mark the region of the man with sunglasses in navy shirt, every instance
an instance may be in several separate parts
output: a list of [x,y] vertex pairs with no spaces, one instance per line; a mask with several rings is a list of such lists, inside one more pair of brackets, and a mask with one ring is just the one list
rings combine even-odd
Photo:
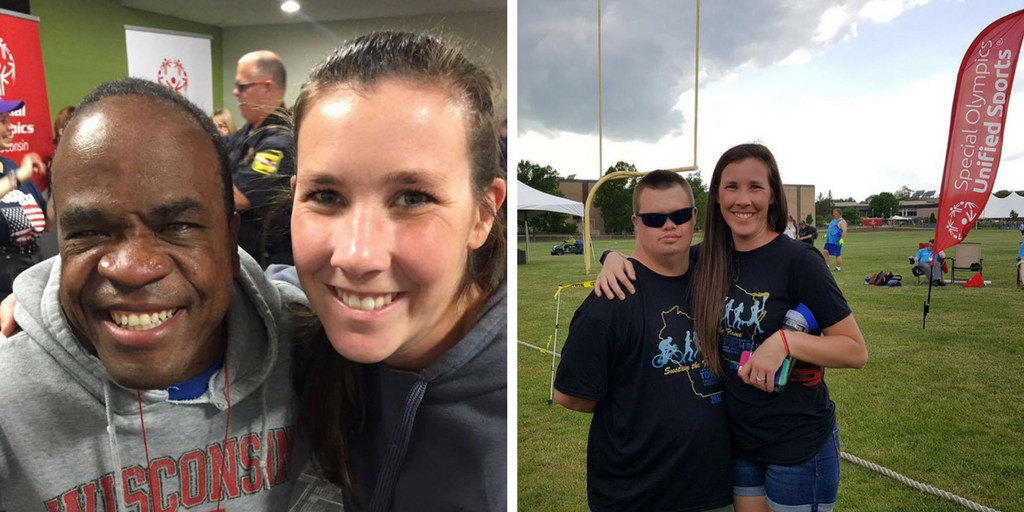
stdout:
[[239,102],[239,110],[246,123],[239,131],[229,137],[227,145],[231,161],[235,204],[241,218],[239,245],[265,268],[272,263],[293,264],[290,237],[290,215],[288,211],[275,211],[278,198],[288,190],[290,178],[295,171],[295,145],[294,136],[286,120],[288,114],[283,104],[286,84],[286,70],[280,58],[271,51],[261,50],[246,54],[238,61],[233,93]]
[[555,382],[555,400],[565,408],[593,414],[587,448],[588,499],[590,510],[712,511],[731,510],[732,493],[728,430],[720,383],[705,366],[697,344],[690,304],[690,251],[696,216],[692,191],[685,179],[675,173],[661,170],[649,173],[635,186],[633,200],[636,247],[630,258],[636,273],[636,291],[620,302],[589,296],[574,314]]

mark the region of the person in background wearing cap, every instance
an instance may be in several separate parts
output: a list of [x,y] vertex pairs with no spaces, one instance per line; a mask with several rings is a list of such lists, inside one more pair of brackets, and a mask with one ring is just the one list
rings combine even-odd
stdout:
[[[0,156],[3,174],[0,180],[0,254],[0,296],[11,295],[13,281],[22,271],[41,261],[41,255],[36,240],[47,227],[46,202],[41,191],[31,179],[35,173],[46,173],[46,165],[38,154],[29,153],[24,156],[20,166],[10,159]],[[8,150],[13,146],[14,128],[10,119],[10,113],[23,107],[25,102],[18,100],[0,100],[0,150]]]

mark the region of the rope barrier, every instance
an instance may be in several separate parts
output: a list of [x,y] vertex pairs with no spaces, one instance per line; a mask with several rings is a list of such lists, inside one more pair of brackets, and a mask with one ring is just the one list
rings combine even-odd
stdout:
[[894,479],[906,485],[923,492],[927,493],[952,501],[962,506],[977,512],[999,512],[998,510],[987,507],[959,496],[923,483],[916,481],[887,468],[865,460],[845,452],[841,452],[841,458],[850,462],[872,470],[883,475]]
[[[1000,512],[999,510],[988,507],[941,489],[914,480],[892,470],[842,451],[841,458],[851,463],[856,464],[898,481],[917,490],[949,500],[976,512]],[[550,353],[560,358],[560,354],[554,353],[537,346],[517,340],[519,344],[535,349],[543,353]]]
[[527,347],[535,349],[542,353],[548,354],[552,354],[557,357],[561,357],[559,353],[553,352],[537,346],[517,340],[517,344],[518,343]]

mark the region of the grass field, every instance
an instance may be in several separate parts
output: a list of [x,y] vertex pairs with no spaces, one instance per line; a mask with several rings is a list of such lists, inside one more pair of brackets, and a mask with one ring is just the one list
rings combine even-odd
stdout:
[[[993,283],[985,288],[934,287],[926,331],[922,329],[922,305],[927,295],[927,284],[916,286],[906,258],[932,233],[924,231],[851,231],[845,243],[843,272],[835,276],[849,303],[868,344],[870,361],[863,370],[828,370],[826,379],[837,407],[843,450],[928,484],[1004,512],[1024,511],[1024,303],[1024,292],[1015,286],[1015,258],[1021,237],[1018,231],[989,229],[972,232],[967,241],[982,243],[985,278]],[[590,416],[547,405],[552,356],[519,345],[518,350],[518,500],[519,510],[586,510],[585,450]],[[518,340],[543,347],[554,333],[555,301],[552,297],[558,285],[587,280],[581,255],[550,256],[550,243],[530,243],[530,264],[518,266]],[[844,461],[837,511],[954,511],[967,509]],[[589,290],[563,291],[559,337],[561,346],[572,314]],[[904,275],[902,288],[864,286],[864,277],[883,268]],[[595,242],[597,253],[612,247],[630,253],[633,240]]]

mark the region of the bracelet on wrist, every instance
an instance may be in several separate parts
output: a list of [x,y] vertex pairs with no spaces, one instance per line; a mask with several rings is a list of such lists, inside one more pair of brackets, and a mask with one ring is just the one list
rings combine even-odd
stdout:
[[612,252],[613,252],[613,249],[609,249],[604,251],[599,259],[599,264],[603,265],[607,256]]
[[788,341],[785,334],[785,331],[780,329],[779,332],[781,338],[783,342],[787,358],[788,357],[790,356],[790,349],[788,343]]

